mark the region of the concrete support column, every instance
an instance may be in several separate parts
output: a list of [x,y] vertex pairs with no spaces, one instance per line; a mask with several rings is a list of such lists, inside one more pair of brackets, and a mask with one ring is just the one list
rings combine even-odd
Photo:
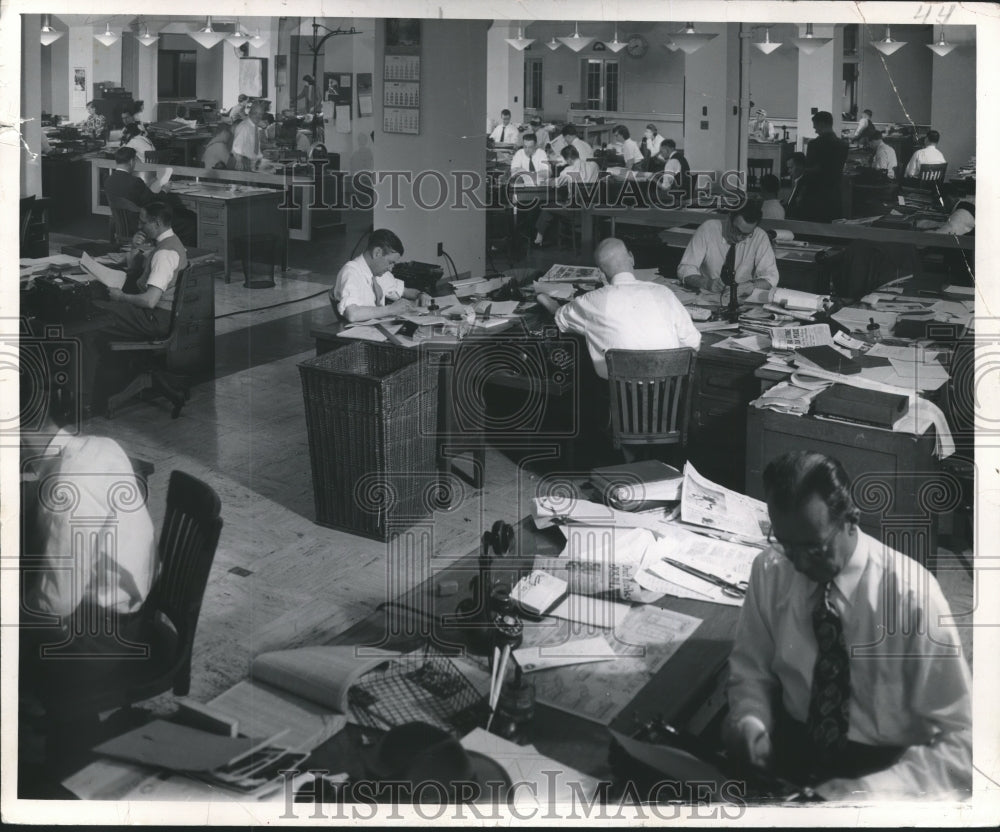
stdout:
[[[21,87],[20,118],[25,120],[20,126],[22,142],[18,143],[20,147],[20,196],[42,196],[41,162],[41,130],[40,126],[41,106],[41,73],[37,70],[41,62],[41,49],[50,47],[42,47],[39,38],[41,15],[24,15],[22,19],[21,36]],[[17,124],[17,112],[4,115],[3,120]],[[10,159],[5,151],[4,156],[5,170]],[[5,140],[5,145],[12,148],[16,142]],[[16,246],[8,250],[16,250]]]
[[515,23],[494,21],[487,33],[486,49],[487,59],[487,75],[489,82],[486,94],[487,123],[483,127],[484,131],[491,122],[499,123],[500,111],[505,108],[511,110],[511,120],[514,125],[524,122],[523,88],[524,84],[524,52],[518,51],[505,42],[507,38],[516,38],[518,27]]
[[685,56],[684,152],[693,170],[722,172],[737,169],[739,162],[739,117],[740,83],[739,24],[713,23],[697,23],[698,33],[715,33],[719,35],[692,54]]
[[[799,49],[797,131],[797,150],[803,150],[803,138],[809,139],[816,136],[811,119],[815,111],[827,111],[832,112],[834,133],[839,136],[842,125],[841,107],[843,38],[842,29],[832,24],[814,24],[812,33],[816,37],[831,37],[831,41],[815,50],[811,55]],[[800,37],[805,35],[805,25],[800,27]]]

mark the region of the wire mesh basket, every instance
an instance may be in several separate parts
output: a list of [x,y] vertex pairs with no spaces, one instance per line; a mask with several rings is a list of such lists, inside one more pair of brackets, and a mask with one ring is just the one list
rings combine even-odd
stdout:
[[349,691],[348,704],[355,721],[364,726],[385,730],[411,722],[426,722],[460,737],[482,723],[489,710],[486,701],[447,656],[431,653],[429,647],[389,660],[361,678]]

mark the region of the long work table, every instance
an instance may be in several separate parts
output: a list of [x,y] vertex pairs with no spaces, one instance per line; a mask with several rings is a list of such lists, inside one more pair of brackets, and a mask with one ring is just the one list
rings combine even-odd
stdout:
[[[914,231],[874,227],[853,223],[829,223],[768,219],[761,222],[768,229],[792,231],[797,237],[810,237],[839,241],[866,240],[885,243],[899,243],[929,248],[975,250],[975,237],[940,234],[924,231]],[[617,223],[660,228],[668,228],[690,224],[699,224],[709,219],[718,218],[722,215],[714,211],[685,208],[663,209],[652,207],[620,207],[601,205],[589,207],[582,206],[582,244],[585,250],[591,249],[598,238],[596,226],[602,219],[610,221],[610,236],[615,236]]]

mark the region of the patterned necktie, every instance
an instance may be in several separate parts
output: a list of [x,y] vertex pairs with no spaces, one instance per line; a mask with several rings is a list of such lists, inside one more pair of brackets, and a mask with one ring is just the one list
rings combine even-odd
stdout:
[[830,751],[842,749],[846,746],[850,695],[850,671],[842,624],[839,614],[830,601],[830,593],[834,583],[828,582],[824,587],[822,595],[813,611],[812,619],[818,647],[816,663],[814,668],[807,725],[809,735],[816,747],[822,751]]

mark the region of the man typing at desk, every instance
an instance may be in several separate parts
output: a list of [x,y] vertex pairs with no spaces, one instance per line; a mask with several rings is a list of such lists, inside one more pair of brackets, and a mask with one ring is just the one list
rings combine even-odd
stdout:
[[851,499],[851,482],[839,462],[816,452],[791,452],[772,461],[764,471],[763,482],[772,528],[772,547],[756,558],[730,661],[729,706],[726,735],[731,752],[743,761],[804,785],[815,784],[815,793],[826,799],[866,800],[875,797],[953,796],[971,788],[971,717],[970,674],[950,612],[936,579],[920,565],[859,531],[859,513]]
[[394,316],[405,313],[413,307],[412,300],[417,300],[423,305],[427,296],[415,289],[408,288],[390,273],[392,266],[397,263],[404,252],[403,245],[398,236],[388,229],[377,229],[371,233],[366,250],[358,257],[346,263],[339,271],[334,286],[329,293],[331,304],[340,317],[351,323]]
[[779,276],[773,250],[766,232],[758,226],[762,215],[759,201],[751,200],[722,220],[713,219],[705,221],[695,232],[683,255],[677,271],[681,286],[721,294],[729,282],[736,281],[738,298],[745,298],[756,288],[770,289],[778,285]]

